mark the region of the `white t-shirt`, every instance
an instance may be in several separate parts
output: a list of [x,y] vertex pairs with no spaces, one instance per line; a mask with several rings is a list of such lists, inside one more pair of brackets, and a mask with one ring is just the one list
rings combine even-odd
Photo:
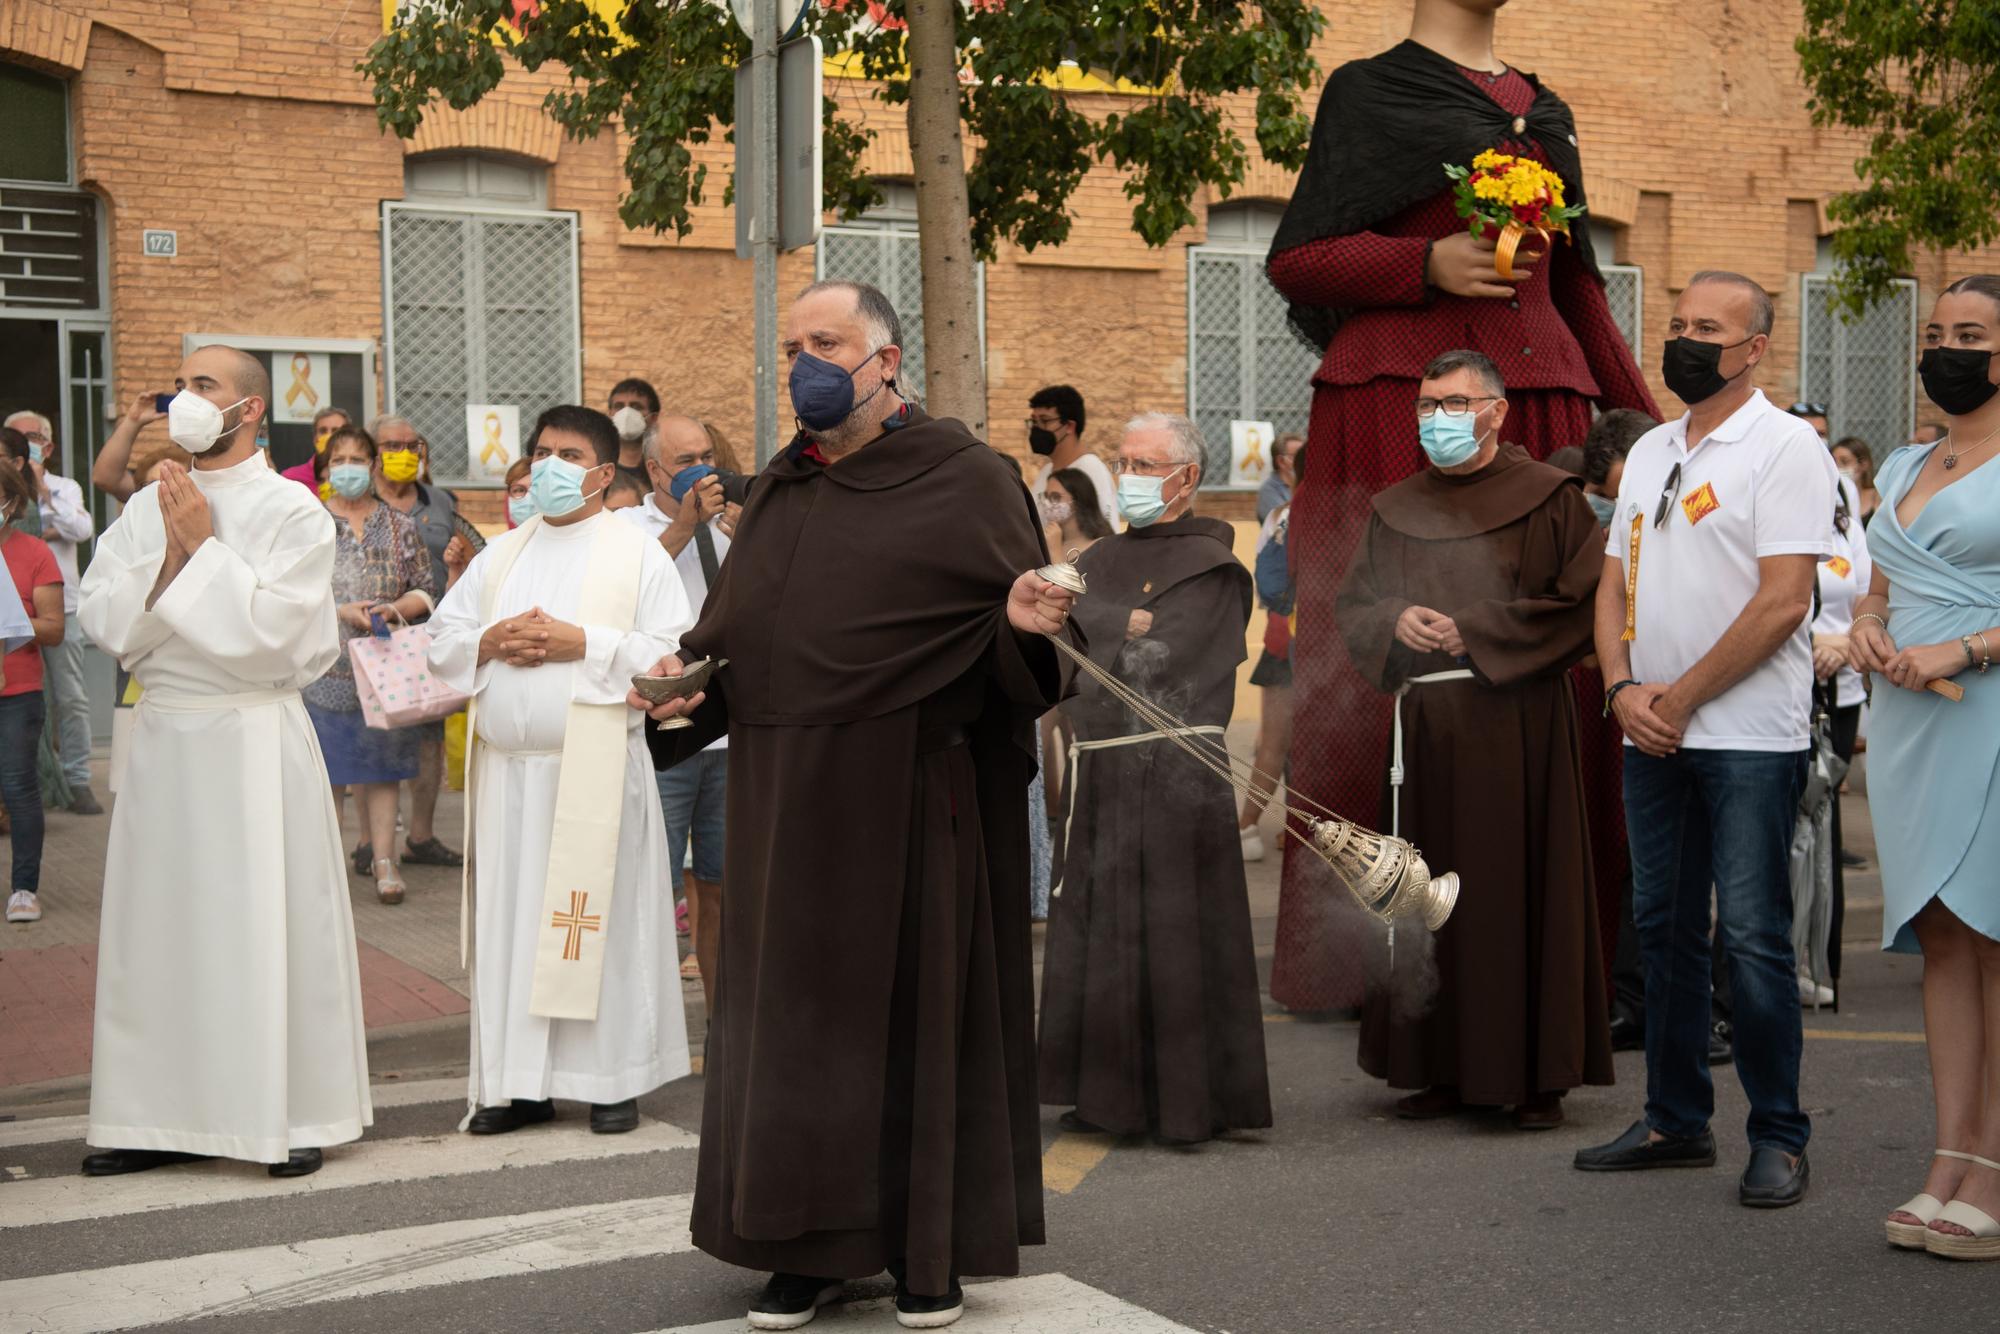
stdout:
[[54,555],[63,579],[63,595],[65,614],[74,616],[79,605],[80,583],[78,560],[78,544],[94,536],[94,521],[84,503],[80,485],[72,479],[53,473],[45,473],[51,500],[41,505],[42,536]]
[[[1872,564],[1859,514],[1857,493],[1852,482],[1844,478],[1839,482],[1849,501],[1848,531],[1843,534],[1836,528],[1832,535],[1833,554],[1818,565],[1818,585],[1822,610],[1811,626],[1813,634],[1851,634],[1855,604],[1866,594],[1872,579]],[[1867,694],[1862,675],[1851,667],[1842,667],[1834,676],[1834,704],[1842,708],[1863,703]]]
[[[1108,466],[1093,452],[1087,450],[1068,466],[1081,471],[1089,477],[1096,489],[1099,506],[1111,531],[1116,534],[1120,529],[1116,498],[1116,485]],[[1031,489],[1038,502],[1043,496],[1049,479],[1056,470],[1052,462],[1044,465]]]
[[[703,609],[708,588],[707,579],[701,565],[697,542],[691,539],[673,560],[686,592],[692,614],[698,620]],[[674,516],[661,512],[656,503],[656,493],[648,492],[641,504],[617,512],[657,542],[671,524]],[[730,546],[730,538],[711,520],[710,528],[718,569]],[[728,739],[724,736],[705,749],[712,750],[726,749]]]
[[[1774,407],[1760,391],[1690,452],[1687,447],[1688,416],[1657,427],[1638,440],[1628,456],[1605,551],[1625,568],[1632,621],[1631,677],[1642,682],[1669,683],[1680,678],[1714,647],[1759,589],[1759,559],[1801,553],[1823,560],[1834,555],[1832,520],[1837,482],[1836,466],[1810,426]],[[1776,651],[1731,687],[1695,710],[1683,735],[1685,748],[1782,752],[1805,750],[1808,741],[1812,671],[1808,626],[1804,620]],[[1663,524],[1655,527],[1655,514],[1677,464],[1680,471]],[[1635,581],[1631,564],[1635,533],[1639,554]]]

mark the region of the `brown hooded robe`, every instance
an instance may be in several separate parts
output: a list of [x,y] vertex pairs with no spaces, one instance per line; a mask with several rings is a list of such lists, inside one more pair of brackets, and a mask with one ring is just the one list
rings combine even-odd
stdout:
[[[1041,1100],[1075,1108],[1080,1118],[1123,1135],[1151,1130],[1174,1141],[1204,1141],[1221,1129],[1269,1127],[1271,1115],[1260,1003],[1233,788],[1165,738],[1078,754],[1060,894],[1052,900],[1045,952],[1039,1050]],[[1219,520],[1189,516],[1098,541],[1078,559],[1089,588],[1073,613],[1095,662],[1190,726],[1228,724],[1252,599],[1252,579],[1230,552],[1232,529]],[[1077,696],[1064,707],[1080,742],[1152,731],[1093,679],[1081,677]],[[1127,640],[1129,616],[1142,607],[1154,616],[1146,637]]]
[[[1435,939],[1440,989],[1421,1018],[1396,1013],[1387,995],[1372,995],[1364,1011],[1358,1064],[1397,1089],[1453,1084],[1470,1105],[1519,1105],[1535,1095],[1613,1079],[1580,766],[1576,705],[1565,672],[1589,651],[1604,537],[1573,478],[1509,445],[1485,469],[1458,477],[1427,470],[1380,492],[1336,604],[1340,630],[1360,675],[1390,694],[1412,677],[1470,666],[1477,679],[1415,686],[1403,701],[1406,782],[1401,797],[1401,835],[1420,847],[1434,873],[1455,869],[1464,881],[1455,911]],[[1452,616],[1466,645],[1468,661],[1410,650],[1393,637],[1396,619],[1413,604]]]
[[728,731],[727,871],[692,1233],[701,1249],[739,1266],[836,1278],[871,1276],[900,1259],[917,1294],[943,1294],[951,1274],[1016,1274],[1019,1246],[1043,1241],[1039,1117],[1034,1088],[1027,815],[1035,719],[1060,698],[1066,676],[1050,643],[1012,630],[1004,606],[1014,579],[1047,560],[1033,505],[1016,475],[959,424],[912,411],[904,424],[828,467],[792,447],[758,478],[730,553],[683,655],[728,658],[690,730],[648,733],[663,768]]

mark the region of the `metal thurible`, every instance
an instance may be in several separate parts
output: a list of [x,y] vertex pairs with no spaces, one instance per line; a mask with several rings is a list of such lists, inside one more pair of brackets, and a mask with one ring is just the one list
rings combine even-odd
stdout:
[[1067,553],[1064,561],[1047,564],[1036,571],[1037,576],[1057,587],[1076,595],[1083,595],[1086,591],[1085,578],[1073,563],[1079,552],[1073,550]]

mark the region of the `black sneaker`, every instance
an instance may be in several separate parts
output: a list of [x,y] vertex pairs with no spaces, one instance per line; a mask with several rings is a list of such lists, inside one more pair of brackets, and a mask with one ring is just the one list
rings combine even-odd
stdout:
[[73,789],[70,803],[68,809],[73,813],[86,816],[102,815],[104,810],[89,786],[86,784]]
[[913,1329],[938,1329],[954,1324],[962,1315],[964,1310],[963,1290],[957,1280],[952,1279],[947,1294],[940,1296],[922,1296],[911,1293],[899,1283],[896,1301],[897,1319],[900,1326]]
[[791,1330],[809,1324],[816,1316],[818,1308],[839,1298],[843,1287],[842,1280],[775,1272],[747,1312],[750,1328],[762,1330]]

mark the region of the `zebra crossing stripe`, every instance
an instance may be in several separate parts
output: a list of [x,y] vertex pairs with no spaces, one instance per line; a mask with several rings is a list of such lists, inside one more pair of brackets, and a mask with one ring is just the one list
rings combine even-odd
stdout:
[[643,1119],[639,1128],[626,1134],[594,1135],[580,1119],[498,1137],[470,1136],[451,1131],[441,1135],[363,1141],[326,1150],[324,1168],[309,1177],[273,1180],[262,1165],[218,1160],[108,1178],[69,1176],[15,1181],[0,1190],[0,1230],[136,1214],[239,1201],[321,1193],[394,1182],[456,1176],[570,1161],[606,1159],[697,1147],[697,1136],[670,1124]]
[[[392,1081],[371,1086],[371,1103],[378,1110],[438,1102],[465,1102],[468,1081],[463,1077],[404,1082]],[[0,1122],[0,1149],[70,1141],[83,1142],[87,1128],[87,1116],[75,1115],[33,1118],[12,1122]]]
[[[1060,1273],[966,1285],[964,1315],[952,1328],[954,1334],[1193,1334],[1193,1330]],[[871,1334],[898,1329],[893,1299],[885,1298],[824,1306],[811,1326],[814,1334]],[[743,1316],[698,1325],[673,1327],[652,1334],[743,1334]]]
[[689,1251],[690,1195],[683,1194],[432,1224],[0,1282],[0,1311],[6,1312],[5,1328],[24,1334],[77,1334],[128,1329],[165,1322],[247,1314]]

